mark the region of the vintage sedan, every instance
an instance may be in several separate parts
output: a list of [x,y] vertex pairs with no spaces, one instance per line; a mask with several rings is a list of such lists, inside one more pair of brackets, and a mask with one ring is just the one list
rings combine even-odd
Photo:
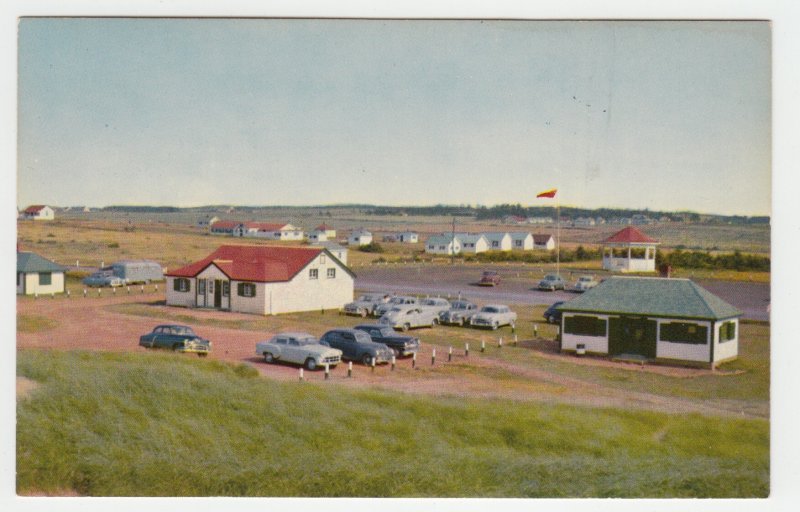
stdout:
[[112,287],[119,287],[126,284],[126,280],[108,272],[97,272],[85,277],[82,281],[83,284],[90,287],[103,287],[107,286]]
[[477,327],[487,327],[495,330],[504,325],[510,325],[513,329],[518,315],[506,305],[499,305],[498,304],[485,306],[471,318],[470,325]]
[[554,274],[547,274],[538,284],[538,289],[545,290],[554,291],[558,289],[563,290],[565,289],[566,283],[564,279],[560,275]]
[[256,343],[256,355],[263,357],[266,363],[274,363],[279,361],[303,365],[307,369],[311,371],[322,367],[326,364],[333,368],[341,362],[342,351],[322,344],[311,334],[300,332],[287,332],[277,334],[267,341]]
[[441,312],[446,311],[450,309],[450,303],[447,299],[436,297],[432,298],[426,298],[419,301],[419,307],[422,309],[426,309],[431,310],[436,312],[437,317]]
[[424,309],[418,306],[410,305],[412,306],[398,306],[392,308],[379,318],[380,324],[389,326],[396,329],[400,329],[407,332],[410,328],[423,327],[432,327],[439,323],[438,312],[434,310]]
[[449,310],[440,313],[439,318],[440,323],[444,324],[461,326],[468,324],[473,315],[478,311],[477,305],[469,301],[462,300],[451,301],[451,306]]
[[565,301],[559,301],[554,303],[549,307],[547,308],[543,314],[544,317],[548,323],[561,323],[562,316],[562,312],[557,308]]
[[581,293],[586,291],[600,284],[592,276],[586,275],[582,275],[584,276],[579,276],[577,280],[572,287],[572,290],[575,292]]
[[397,333],[390,327],[384,325],[374,324],[360,324],[353,328],[359,330],[366,332],[371,337],[372,341],[385,344],[394,351],[396,356],[409,356],[417,352],[420,346],[420,339],[414,337]]
[[369,334],[363,331],[354,329],[341,328],[331,330],[325,333],[320,339],[320,344],[341,350],[343,359],[361,361],[364,365],[371,366],[373,361],[377,364],[389,362],[394,354],[392,350],[384,344],[373,342]]
[[485,271],[482,275],[481,279],[479,280],[478,285],[483,286],[496,286],[500,284],[500,277],[497,271]]
[[391,298],[385,303],[379,305],[374,309],[373,314],[374,316],[379,317],[383,316],[387,311],[395,307],[400,306],[416,305],[418,302],[416,297],[408,296],[396,296]]
[[390,294],[366,294],[359,296],[356,300],[345,305],[343,308],[344,314],[357,315],[363,317],[370,315],[372,315],[376,307],[381,304],[386,303],[391,298]]
[[196,353],[201,357],[205,357],[211,349],[211,342],[195,334],[191,327],[180,325],[160,325],[155,327],[151,333],[141,336],[138,344],[146,348],[153,348],[170,349],[177,352]]

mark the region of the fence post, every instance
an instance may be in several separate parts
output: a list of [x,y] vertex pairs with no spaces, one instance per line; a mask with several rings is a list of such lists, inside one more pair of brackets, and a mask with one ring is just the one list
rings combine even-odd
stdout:
[[469,343],[465,343],[465,357],[469,358]]
[[435,363],[436,353],[436,349],[434,348],[432,350],[431,363],[432,367]]
[[71,294],[69,290],[66,290],[66,294],[68,299],[71,298]]
[[83,291],[83,295],[85,299],[87,296],[87,291],[84,287]]
[[372,357],[371,360],[371,370],[373,374],[375,372],[376,362],[377,357]]
[[501,335],[498,340],[498,348],[502,348],[503,344],[503,339]]
[[538,338],[538,325],[536,324],[534,324],[534,337]]
[[518,346],[518,339],[517,334],[514,334],[513,346],[516,347]]
[[102,296],[101,295],[101,292],[102,290],[99,286],[98,289],[98,297]]
[[304,379],[304,372],[303,368],[300,368],[299,371],[299,380],[301,383]]
[[416,366],[417,354],[415,351],[412,356],[412,368],[415,368]]
[[453,351],[452,346],[449,346],[448,353],[448,362],[451,362],[452,358],[452,353]]
[[127,292],[129,296],[131,292],[130,287],[131,286],[127,286]]
[[482,339],[481,342],[480,352],[485,352],[485,340]]
[[391,362],[391,371],[394,371],[395,369],[396,363],[396,359],[394,355],[392,355]]
[[347,376],[348,378],[352,378],[352,361],[349,361],[348,363]]
[[324,368],[325,372],[324,379],[327,380],[329,379],[330,375],[330,370],[328,362],[327,364],[326,362]]
[[34,295],[34,300],[37,300],[38,298],[38,292],[35,292]]
[[141,292],[143,295],[144,291],[144,285],[141,285]]

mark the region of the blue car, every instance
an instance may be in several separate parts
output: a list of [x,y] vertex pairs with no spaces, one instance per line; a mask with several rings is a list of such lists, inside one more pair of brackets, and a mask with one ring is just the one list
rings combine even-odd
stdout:
[[548,323],[561,323],[562,312],[556,308],[565,302],[563,301],[559,301],[554,303],[545,311],[543,315]]

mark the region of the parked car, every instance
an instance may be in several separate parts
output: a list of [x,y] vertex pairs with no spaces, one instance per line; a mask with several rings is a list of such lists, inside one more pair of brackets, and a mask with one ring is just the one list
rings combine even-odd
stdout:
[[342,351],[322,344],[311,334],[300,332],[287,332],[277,334],[267,341],[256,343],[256,355],[263,356],[266,363],[272,363],[280,361],[303,365],[307,369],[312,371],[327,364],[332,368],[341,362]]
[[477,327],[488,327],[495,330],[502,326],[507,325],[514,327],[518,315],[506,305],[487,305],[481,308],[470,320],[470,325]]
[[585,275],[583,276],[579,276],[572,288],[574,292],[584,292],[594,287],[599,283],[592,277],[594,276]]
[[555,274],[547,274],[538,284],[538,288],[541,290],[545,290],[554,291],[558,289],[565,290],[566,283],[563,278],[559,275]]
[[478,310],[477,305],[469,301],[463,300],[457,300],[452,302],[449,310],[440,313],[439,318],[440,323],[444,324],[457,325],[463,326],[464,324],[468,324],[471,318]]
[[408,306],[397,306],[392,308],[379,318],[379,324],[390,326],[407,332],[410,328],[423,327],[432,327],[438,323],[439,319],[437,310],[427,309],[414,305]]
[[146,348],[155,348],[170,349],[177,352],[196,353],[201,357],[206,356],[211,349],[211,342],[195,334],[191,327],[183,325],[160,325],[155,327],[151,333],[141,336],[138,344]]
[[120,277],[127,283],[149,283],[152,281],[160,281],[164,280],[163,270],[160,264],[151,260],[122,260],[111,264],[113,265],[103,270],[109,270],[116,276]]
[[85,277],[82,281],[83,284],[90,287],[103,287],[107,286],[112,287],[117,287],[125,285],[126,283],[124,279],[107,272],[97,272]]
[[562,316],[562,312],[556,308],[565,302],[563,301],[554,302],[550,307],[546,309],[543,315],[548,323],[561,323]]
[[398,306],[413,305],[417,305],[417,300],[415,297],[407,296],[396,296],[391,298],[386,302],[377,306],[376,307],[373,312],[373,316],[380,317],[384,315],[388,310]]
[[478,285],[483,286],[496,286],[500,284],[500,277],[497,271],[484,271],[481,278],[478,283]]
[[441,298],[435,297],[437,298],[426,298],[419,301],[420,309],[426,309],[430,310],[435,311],[437,317],[441,312],[446,311],[450,309],[450,303],[447,299]]
[[410,336],[396,333],[392,328],[384,325],[370,324],[360,324],[353,328],[359,330],[366,332],[374,342],[384,344],[394,351],[395,355],[400,356],[409,356],[419,351],[420,339]]
[[388,294],[365,294],[360,296],[354,301],[344,305],[343,310],[346,314],[357,315],[363,317],[365,317],[374,313],[374,309],[379,305],[387,302],[392,297]]
[[342,352],[342,359],[355,360],[360,361],[366,365],[371,365],[374,359],[376,364],[384,363],[388,363],[393,355],[393,351],[385,344],[373,342],[369,334],[361,330],[341,328],[328,331],[320,338],[320,343],[333,348],[338,349]]

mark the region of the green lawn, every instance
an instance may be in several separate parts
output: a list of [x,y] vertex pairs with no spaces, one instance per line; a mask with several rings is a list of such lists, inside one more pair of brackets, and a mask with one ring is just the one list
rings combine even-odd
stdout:
[[280,383],[259,378],[253,368],[165,353],[131,354],[18,350],[17,372],[40,385],[17,405],[17,491],[21,494],[43,493],[106,496],[274,496],[625,497],[765,497],[769,491],[769,426],[766,420],[714,418],[493,400],[435,398],[374,391],[355,391],[332,382]]

